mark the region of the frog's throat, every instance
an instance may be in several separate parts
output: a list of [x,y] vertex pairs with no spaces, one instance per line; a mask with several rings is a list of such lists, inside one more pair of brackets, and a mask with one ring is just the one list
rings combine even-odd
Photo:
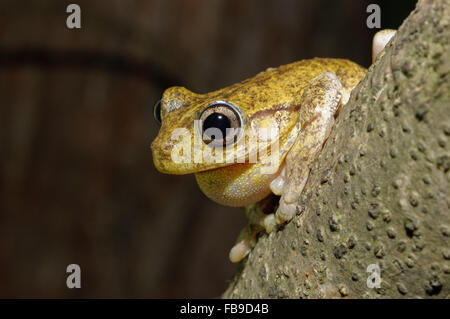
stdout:
[[257,163],[255,164],[236,164],[201,172],[195,174],[198,185],[204,194],[210,199],[224,206],[242,207],[252,204],[261,200],[268,196],[271,192],[270,183],[279,175],[285,159],[271,172],[264,170],[264,164]]

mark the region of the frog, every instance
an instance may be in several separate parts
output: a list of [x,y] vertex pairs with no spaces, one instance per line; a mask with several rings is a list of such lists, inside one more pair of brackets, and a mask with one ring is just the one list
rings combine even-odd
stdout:
[[[364,78],[367,69],[347,59],[318,57],[299,61],[273,68],[268,68],[253,77],[218,90],[202,94],[195,93],[183,87],[177,86],[166,89],[155,109],[155,116],[161,125],[158,134],[151,145],[153,161],[157,171],[168,174],[194,174],[201,191],[210,199],[222,205],[243,208],[249,224],[239,234],[235,245],[230,249],[229,260],[234,263],[242,261],[254,248],[260,236],[278,231],[299,213],[298,200],[307,183],[312,166],[318,158],[328,138],[342,107],[346,105],[354,88]],[[372,46],[372,60],[378,56],[395,33],[395,30],[382,30],[375,35]],[[255,135],[271,149],[258,158],[260,144],[254,142]]]

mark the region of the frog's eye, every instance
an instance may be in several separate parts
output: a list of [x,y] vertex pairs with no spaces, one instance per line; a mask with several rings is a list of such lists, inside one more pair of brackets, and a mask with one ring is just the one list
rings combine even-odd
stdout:
[[161,100],[158,100],[155,105],[154,108],[154,117],[158,124],[161,124]]
[[226,145],[236,142],[240,135],[243,122],[239,110],[227,102],[215,102],[204,109],[200,114],[199,119],[201,124],[203,140],[206,144],[212,143]]

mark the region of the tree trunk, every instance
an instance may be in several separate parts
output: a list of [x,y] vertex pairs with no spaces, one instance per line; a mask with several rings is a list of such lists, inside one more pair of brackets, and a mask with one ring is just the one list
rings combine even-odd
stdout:
[[[420,298],[429,297],[448,298],[450,294],[450,150],[450,116],[449,61],[450,9],[449,0],[422,0],[398,30],[397,34],[352,94],[350,101],[343,109],[317,163],[313,166],[308,182],[299,200],[299,215],[280,231],[262,237],[224,294],[225,298],[331,298],[335,297],[366,298]],[[377,266],[381,271],[379,283],[376,274]]]

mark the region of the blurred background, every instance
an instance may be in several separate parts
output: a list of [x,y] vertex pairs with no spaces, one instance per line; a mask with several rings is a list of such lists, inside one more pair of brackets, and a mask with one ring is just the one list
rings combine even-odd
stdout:
[[[219,297],[239,267],[228,262],[228,252],[246,222],[240,209],[220,206],[210,201],[199,191],[193,176],[171,176],[158,173],[153,166],[150,145],[159,130],[153,118],[153,106],[167,87],[180,84],[197,93],[215,90],[252,76],[266,68],[316,56],[348,58],[366,67],[370,64],[371,37],[377,31],[366,27],[366,7],[370,2],[381,5],[381,28],[397,28],[415,6],[416,1],[306,0],[259,1],[255,0],[140,0],[71,0],[0,0],[0,297],[83,297],[192,298]],[[73,263],[81,266],[82,289],[66,288],[66,266]],[[81,6],[81,29],[68,29],[66,8],[71,2]]]

